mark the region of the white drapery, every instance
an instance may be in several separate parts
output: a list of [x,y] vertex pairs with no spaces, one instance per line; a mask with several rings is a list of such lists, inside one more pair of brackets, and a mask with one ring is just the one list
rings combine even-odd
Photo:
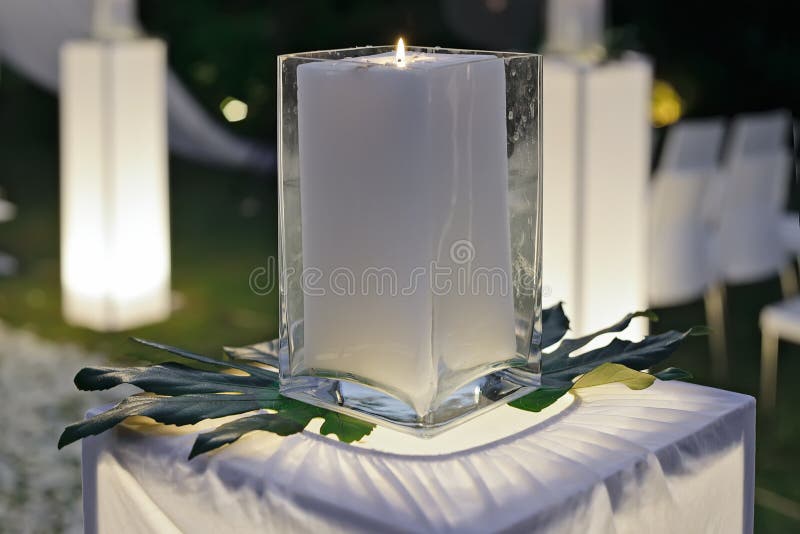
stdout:
[[[58,60],[60,47],[67,40],[85,38],[90,34],[92,0],[1,0],[0,5],[0,58],[36,83],[52,91],[57,91],[59,71]],[[274,149],[233,135],[214,122],[192,97],[174,73],[169,72],[167,78],[169,142],[172,151],[182,156],[201,162],[230,167],[247,168],[259,171],[271,170],[275,163]]]
[[[84,440],[83,446],[83,481],[86,532],[408,532],[501,532],[594,533],[751,532],[753,514],[755,403],[752,397],[684,383],[659,381],[644,391],[630,391],[620,383],[581,389],[575,402],[553,416],[491,443],[437,456],[424,449],[428,442],[418,440],[420,451],[411,450],[414,443],[393,443],[388,429],[377,428],[364,446],[345,445],[308,431],[285,438],[259,431],[220,451],[185,460],[198,430],[215,426],[214,420],[192,427],[127,427]],[[479,435],[507,410],[521,420],[527,414],[504,407],[470,422]]]

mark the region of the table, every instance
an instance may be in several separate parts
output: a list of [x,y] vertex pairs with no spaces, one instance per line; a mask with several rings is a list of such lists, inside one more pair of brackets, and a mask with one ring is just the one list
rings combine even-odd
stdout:
[[[453,532],[752,532],[754,475],[755,403],[753,397],[685,383],[657,381],[651,388],[635,392],[617,383],[585,389],[539,415],[504,407],[442,435],[448,439],[437,447],[425,441],[414,453],[415,438],[393,439],[394,431],[379,428],[368,442],[354,447],[308,431],[284,438],[262,432],[252,433],[217,452],[186,461],[195,433],[219,423],[214,421],[179,428],[135,423],[83,441],[84,506],[87,532]],[[498,438],[497,421],[511,429]]]

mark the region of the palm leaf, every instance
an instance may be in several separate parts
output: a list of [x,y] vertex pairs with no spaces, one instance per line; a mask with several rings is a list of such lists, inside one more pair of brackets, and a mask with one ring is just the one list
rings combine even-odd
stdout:
[[106,367],[91,367],[82,369],[75,377],[75,383],[78,389],[86,391],[103,390],[122,384],[131,384],[151,393],[168,396],[191,394],[237,392],[253,392],[269,387],[277,388],[277,376],[269,380],[264,378],[250,375],[244,376],[202,370],[189,367],[179,363],[168,362],[149,366],[124,368]]
[[211,431],[199,434],[194,443],[189,455],[190,460],[196,456],[234,442],[247,433],[258,430],[271,432],[283,437],[300,432],[304,429],[308,422],[301,422],[282,416],[284,415],[263,413],[244,417],[222,425]]
[[656,319],[656,315],[649,311],[641,311],[627,314],[623,319],[612,325],[588,335],[573,339],[567,339],[562,341],[558,348],[549,354],[551,357],[559,358],[563,358],[581,348],[599,336],[604,334],[620,332],[626,329],[634,318],[641,317],[646,317],[652,320]]
[[260,393],[249,393],[238,395],[212,394],[195,394],[172,397],[141,394],[128,397],[109,410],[91,418],[71,425],[66,428],[59,439],[58,448],[62,447],[87,436],[99,434],[115,426],[131,416],[146,416],[164,424],[184,425],[193,424],[206,419],[228,416],[264,408],[280,409],[285,400],[276,390],[264,388]]
[[168,345],[155,342],[135,337],[131,337],[133,341],[143,345],[165,351],[170,353],[196,362],[218,367],[233,368],[244,372],[254,376],[258,376],[270,380],[274,377],[274,373],[255,366],[240,362],[232,361],[224,361],[193,353],[189,351]]
[[571,380],[577,376],[584,374],[603,363],[609,362],[622,364],[637,370],[643,370],[656,365],[661,362],[674,352],[685,338],[690,335],[696,335],[697,330],[691,329],[685,332],[669,331],[659,334],[649,336],[638,342],[634,342],[615,338],[607,345],[574,357],[564,354],[544,355],[542,359],[543,373],[560,380]]
[[269,365],[276,368],[278,367],[278,354],[280,347],[280,340],[276,339],[271,341],[267,341],[242,347],[222,347],[225,354],[234,360],[251,361]]
[[[543,354],[542,359],[542,387],[532,393],[509,403],[512,407],[537,412],[554,403],[571,389],[627,380],[636,386],[648,387],[652,382],[649,376],[665,380],[681,379],[692,377],[688,372],[675,368],[670,368],[658,373],[641,377],[639,371],[649,368],[661,362],[673,353],[687,336],[707,334],[706,327],[696,327],[684,332],[669,331],[658,335],[649,336],[638,342],[627,341],[616,338],[607,345],[572,358],[567,354]],[[597,335],[611,331],[623,324],[627,325],[636,314],[631,314],[613,326],[600,331]],[[584,376],[573,385],[571,380],[580,375]],[[582,347],[586,345],[587,341],[574,345]],[[565,340],[559,348],[564,347]]]
[[[102,390],[126,383],[139,387],[149,393],[129,397],[106,412],[66,427],[59,441],[59,448],[87,436],[99,434],[132,416],[147,416],[161,423],[179,425],[193,424],[205,419],[234,415],[262,409],[273,409],[278,413],[261,413],[244,417],[197,436],[189,458],[235,441],[249,432],[260,430],[286,435],[302,431],[312,418],[323,417],[320,433],[336,434],[343,443],[359,440],[371,432],[374,426],[361,420],[283,397],[279,394],[277,369],[280,344],[278,340],[238,348],[226,347],[225,352],[230,359],[222,361],[159,343],[133,338],[137,342],[204,365],[240,370],[244,375],[198,369],[174,362],[129,368],[93,367],[82,369],[75,378],[76,387],[83,390]],[[646,311],[629,315],[610,327],[580,338],[562,341],[553,352],[542,356],[542,388],[508,404],[514,407],[536,412],[550,405],[571,389],[611,382],[624,382],[630,387],[645,387],[655,379],[678,379],[690,376],[683,370],[671,368],[652,375],[637,372],[656,365],[672,353],[686,336],[701,333],[697,328],[683,333],[671,331],[634,342],[615,339],[605,346],[572,358],[571,353],[583,347],[598,335],[624,330],[635,316],[652,316]],[[549,347],[561,340],[569,328],[569,321],[559,304],[542,312],[542,346]],[[573,379],[582,376],[574,385]],[[274,369],[259,367],[264,364]]]
[[539,388],[533,392],[508,403],[509,406],[527,411],[538,412],[551,405],[568,392],[572,387],[572,382],[567,385],[561,386],[544,386]]
[[326,410],[324,415],[325,421],[320,429],[320,433],[324,435],[333,434],[337,435],[341,441],[348,443],[359,440],[371,433],[375,425],[355,418],[350,416]]
[[564,337],[569,328],[570,321],[564,313],[562,303],[559,303],[542,311],[542,326],[541,347],[546,348],[555,344]]
[[578,389],[613,383],[621,383],[634,390],[646,389],[657,379],[653,375],[634,370],[621,364],[611,363],[603,363],[582,376],[574,384],[573,389]]
[[656,378],[663,381],[676,380],[684,380],[691,379],[692,377],[691,373],[682,369],[673,367],[669,367],[653,374]]

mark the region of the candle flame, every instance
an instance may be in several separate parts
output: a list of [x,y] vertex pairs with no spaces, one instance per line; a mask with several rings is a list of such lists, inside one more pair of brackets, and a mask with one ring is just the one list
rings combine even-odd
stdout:
[[396,51],[396,63],[400,68],[405,67],[406,64],[405,59],[405,46],[402,37],[398,41]]

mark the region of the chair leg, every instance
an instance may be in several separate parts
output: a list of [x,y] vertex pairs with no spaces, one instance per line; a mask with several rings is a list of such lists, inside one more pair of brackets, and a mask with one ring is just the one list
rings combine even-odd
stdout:
[[705,297],[705,305],[707,321],[710,328],[709,342],[711,354],[712,372],[712,379],[718,383],[726,383],[729,377],[726,343],[725,315],[726,303],[725,287],[723,283],[709,289]]
[[785,267],[780,273],[780,283],[783,297],[788,298],[797,294],[799,290],[798,276],[794,261]]
[[770,412],[774,410],[776,402],[777,372],[778,370],[779,337],[763,330],[762,335],[761,369],[759,407],[765,412]]

